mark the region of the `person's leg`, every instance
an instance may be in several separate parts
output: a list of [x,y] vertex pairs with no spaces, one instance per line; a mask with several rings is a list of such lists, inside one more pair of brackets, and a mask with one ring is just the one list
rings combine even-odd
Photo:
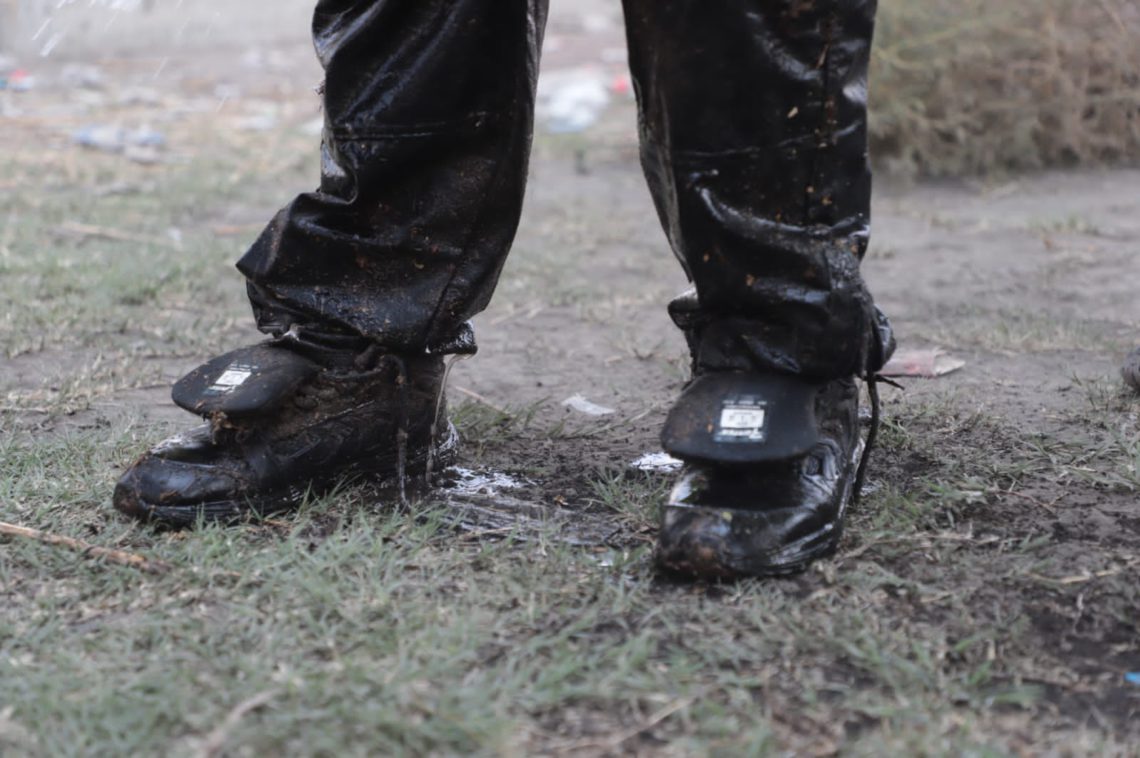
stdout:
[[293,329],[355,333],[396,352],[449,351],[465,321],[487,305],[517,227],[526,179],[539,53],[547,0],[321,0],[312,24],[316,49],[327,76],[324,87],[325,126],[320,190],[300,196],[281,211],[237,266],[246,275],[260,329],[277,334]]
[[453,449],[454,433],[442,418],[443,354],[475,351],[467,319],[486,306],[515,233],[525,184],[539,51],[546,13],[546,0],[320,0],[314,18],[315,47],[326,72],[321,186],[283,209],[238,264],[245,276],[260,330],[274,335],[272,342],[219,356],[182,379],[173,390],[176,404],[209,420],[208,425],[163,443],[136,462],[118,483],[112,500],[117,508],[138,518],[189,524],[200,518],[225,520],[289,508],[348,473],[399,474],[430,470],[432,459]]
[[695,285],[698,301],[683,314],[702,326],[693,356],[702,369],[762,367],[827,380],[864,372],[874,311],[858,270],[868,240],[870,187],[866,142],[866,70],[875,10],[875,0],[726,0],[711,6],[698,0],[625,0],[631,67],[641,109],[642,163],[671,246]]
[[713,6],[696,0],[624,0],[632,71],[639,102],[643,166],[668,239],[696,288],[670,305],[674,320],[685,330],[693,355],[694,379],[670,415],[663,434],[665,448],[691,465],[666,509],[659,554],[666,566],[701,573],[777,573],[796,568],[835,547],[854,472],[853,455],[858,439],[854,378],[878,369],[890,339],[858,271],[868,241],[870,184],[866,145],[866,74],[875,8],[875,0],[726,0]]

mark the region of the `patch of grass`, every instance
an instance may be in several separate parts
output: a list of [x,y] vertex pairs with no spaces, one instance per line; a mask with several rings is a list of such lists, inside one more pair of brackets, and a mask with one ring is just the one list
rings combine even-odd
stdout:
[[231,267],[247,239],[234,238],[218,220],[238,208],[260,207],[261,218],[281,199],[280,182],[301,182],[303,166],[288,161],[264,172],[270,148],[293,151],[299,138],[254,140],[247,134],[221,133],[198,118],[170,124],[172,144],[193,145],[200,153],[186,152],[187,161],[140,167],[120,156],[66,149],[62,152],[10,151],[0,163],[0,174],[19,182],[20,192],[0,192],[0,298],[10,304],[0,316],[0,353],[16,371],[0,376],[0,403],[6,413],[29,409],[52,417],[88,410],[118,391],[168,383],[169,365],[256,337],[238,336],[249,312],[240,277]]
[[1079,214],[1070,214],[1061,218],[1040,219],[1032,220],[1029,224],[1029,229],[1043,236],[1047,236],[1058,233],[1067,234],[1077,234],[1095,236],[1102,234],[1101,229],[1088,219]]
[[484,450],[489,446],[500,444],[507,439],[509,435],[517,433],[529,427],[547,402],[541,401],[518,408],[500,408],[483,401],[469,400],[454,406],[449,415],[465,444],[475,459],[482,459]]
[[1086,3],[1075,0],[1039,0],[999,4],[973,0],[891,0],[881,3],[871,76],[872,148],[877,160],[897,170],[929,175],[954,176],[1076,164],[1117,164],[1140,159],[1140,125],[1136,117],[1140,104],[1140,50],[1134,42],[1140,34],[1140,14],[1129,0]]
[[1104,323],[1076,318],[1065,318],[1037,311],[981,308],[977,306],[968,306],[938,314],[932,325],[922,331],[921,338],[936,344],[976,348],[998,352],[1028,353],[1067,350],[1099,350],[1109,352],[1119,351],[1127,343],[1104,328]]
[[[167,575],[149,576],[43,545],[8,540],[1,554],[0,675],[8,685],[3,739],[32,755],[65,752],[131,753],[186,752],[214,744],[232,753],[455,753],[501,754],[665,749],[674,753],[766,754],[776,749],[870,755],[886,746],[1003,751],[1027,734],[1035,740],[1064,724],[1048,720],[1026,648],[1034,638],[1027,603],[994,607],[984,600],[995,579],[946,571],[954,562],[988,560],[1008,572],[1031,547],[998,554],[981,539],[949,539],[962,524],[945,521],[946,510],[987,507],[925,495],[899,479],[864,505],[856,521],[861,546],[795,580],[712,586],[671,585],[656,578],[644,549],[619,562],[599,561],[591,551],[561,545],[554,535],[525,543],[459,541],[435,511],[406,511],[365,489],[347,489],[312,502],[294,517],[241,527],[162,533],[139,528],[112,514],[105,501],[118,461],[129,459],[144,443],[127,428],[82,430],[48,439],[6,434],[0,472],[1,517],[158,558],[176,567]],[[1000,423],[920,405],[899,410],[883,438],[886,454],[899,458],[1000,433]],[[591,497],[629,531],[649,523],[667,483],[600,470],[591,479]],[[491,449],[528,416],[469,404],[458,406],[459,425]],[[956,449],[954,468],[924,474],[993,477],[994,472]],[[1080,738],[1120,747],[1103,733]]]
[[591,494],[589,502],[602,507],[613,513],[626,528],[635,531],[651,530],[659,523],[661,509],[672,483],[668,477],[633,474],[624,469],[610,468],[599,470],[589,482]]

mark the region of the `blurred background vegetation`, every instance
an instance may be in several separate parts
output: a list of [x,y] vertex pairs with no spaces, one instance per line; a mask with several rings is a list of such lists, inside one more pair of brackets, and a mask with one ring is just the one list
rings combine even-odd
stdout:
[[965,175],[1081,165],[1135,165],[1140,157],[1140,4],[1134,0],[883,0],[880,4],[876,45],[871,74],[872,154],[890,172],[930,176]]
[[[1059,167],[1137,164],[1140,157],[1140,0],[880,0],[877,37],[871,75],[872,153],[882,171],[909,176],[975,175]],[[0,54],[26,44],[37,49],[51,43],[45,25],[47,18],[92,16],[83,9],[97,6],[103,17],[126,15],[159,16],[175,14],[187,19],[178,33],[179,45],[186,46],[193,32],[235,26],[254,45],[280,32],[281,20],[266,25],[255,4],[241,4],[219,11],[215,2],[167,0],[0,0]],[[118,53],[153,42],[153,35],[127,33],[121,18],[111,34],[109,21],[76,28],[60,51],[98,46],[101,38],[112,39]],[[279,0],[280,16],[295,20],[300,32],[315,0]],[[611,24],[620,24],[620,4],[613,0],[603,9]],[[552,6],[577,4],[583,0],[552,0]],[[601,14],[603,3],[593,2],[588,7]]]

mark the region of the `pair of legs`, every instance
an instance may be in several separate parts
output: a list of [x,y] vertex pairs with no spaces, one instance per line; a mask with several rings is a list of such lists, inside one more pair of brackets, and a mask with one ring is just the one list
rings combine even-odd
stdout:
[[[625,0],[631,69],[638,98],[643,167],[669,243],[695,285],[698,302],[686,315],[686,324],[701,324],[693,358],[710,370],[761,367],[825,380],[863,372],[875,318],[857,268],[868,239],[870,183],[866,152],[866,73],[875,4],[874,0]],[[542,0],[321,0],[314,19],[315,45],[326,72],[322,186],[283,209],[240,262],[262,330],[274,333],[294,329],[360,335],[396,352],[453,351],[465,322],[487,305],[514,236],[523,200],[546,3]]]
[[[624,0],[630,63],[638,101],[642,164],[667,239],[695,287],[669,307],[690,344],[696,381],[671,414],[664,436],[666,446],[708,474],[730,466],[734,498],[760,486],[792,500],[805,498],[772,482],[787,468],[820,442],[831,404],[851,402],[849,389],[835,385],[874,372],[883,361],[888,335],[858,271],[868,241],[870,186],[866,149],[866,75],[876,2],[872,0]],[[321,186],[283,208],[237,266],[244,273],[259,328],[311,364],[274,369],[273,392],[289,392],[325,373],[379,372],[406,388],[409,361],[475,349],[467,321],[487,305],[514,236],[523,202],[546,0],[320,0],[313,23],[316,51],[326,72]],[[248,366],[258,387],[261,362],[277,365],[277,358],[260,354],[214,361],[174,394],[183,406],[215,419],[258,415],[267,426],[280,408],[234,386]],[[238,454],[264,467],[265,445]],[[197,462],[210,462],[205,438],[193,442]],[[377,351],[396,360],[391,367],[359,357]],[[847,438],[836,455],[846,462],[854,443]],[[138,497],[128,511],[145,515]]]

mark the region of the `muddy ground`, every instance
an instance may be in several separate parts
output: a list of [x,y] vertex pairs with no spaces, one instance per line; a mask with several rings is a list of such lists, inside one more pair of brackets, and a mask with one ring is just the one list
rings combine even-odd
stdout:
[[[888,749],[937,754],[983,749],[1015,754],[1127,753],[1134,749],[1140,705],[1137,577],[1140,573],[1140,402],[1120,386],[1116,366],[1140,338],[1140,171],[1121,168],[914,184],[880,176],[874,206],[874,240],[863,271],[905,350],[938,348],[965,364],[952,374],[884,389],[886,419],[881,448],[870,464],[871,494],[855,514],[839,555],[800,577],[743,588],[689,587],[655,576],[650,565],[654,515],[668,478],[629,473],[627,463],[658,448],[657,429],[687,375],[686,351],[663,306],[686,282],[663,239],[637,166],[633,104],[621,85],[621,27],[609,3],[554,7],[544,71],[584,70],[611,86],[609,105],[585,132],[555,135],[539,124],[525,217],[494,302],[476,321],[480,355],[455,365],[450,384],[451,412],[465,439],[462,468],[510,476],[513,487],[423,495],[425,509],[466,510],[464,545],[498,543],[505,532],[576,544],[591,555],[621,555],[618,583],[645,593],[647,607],[676,608],[677,620],[620,615],[591,631],[603,645],[643,627],[653,632],[657,666],[717,617],[726,623],[716,676],[694,691],[732,712],[739,686],[765,722],[759,750],[821,754]],[[106,506],[114,478],[132,456],[189,420],[168,403],[168,383],[204,358],[255,339],[232,262],[278,205],[314,185],[318,71],[304,37],[306,2],[275,3],[274,21],[219,3],[197,3],[193,16],[168,4],[147,16],[66,9],[55,27],[69,30],[48,57],[25,57],[38,81],[30,93],[1,92],[0,273],[5,298],[0,385],[7,460],[0,519],[95,539],[111,534],[132,551],[163,554],[181,549],[170,537],[128,527]],[[417,752],[734,752],[750,727],[735,726],[709,742],[686,714],[692,702],[599,705],[586,693],[547,706],[509,704],[511,739],[392,744]],[[64,608],[52,622],[32,612],[76,564],[38,564],[24,548],[2,562],[7,630],[27,636],[47,623],[78,625]],[[75,146],[76,129],[106,123],[160,130],[166,142],[156,153],[114,154]],[[57,746],[38,717],[74,713],[22,706],[0,694],[0,738],[31,752]],[[335,534],[357,508],[384,509],[386,494],[356,495],[331,502],[304,534],[315,544]],[[778,630],[768,649],[755,648],[758,629],[731,627],[749,603]],[[30,651],[38,644],[14,636],[0,642],[10,674]],[[575,394],[614,412],[594,417],[564,405]],[[150,725],[134,748],[161,752],[163,728]],[[241,745],[298,750],[299,743],[267,743],[252,726]],[[67,458],[55,446],[79,439],[91,455]],[[266,538],[226,537],[253,552]],[[24,694],[42,694],[49,685],[30,676]],[[174,731],[214,734],[197,721]],[[839,621],[859,618],[857,634]]]

